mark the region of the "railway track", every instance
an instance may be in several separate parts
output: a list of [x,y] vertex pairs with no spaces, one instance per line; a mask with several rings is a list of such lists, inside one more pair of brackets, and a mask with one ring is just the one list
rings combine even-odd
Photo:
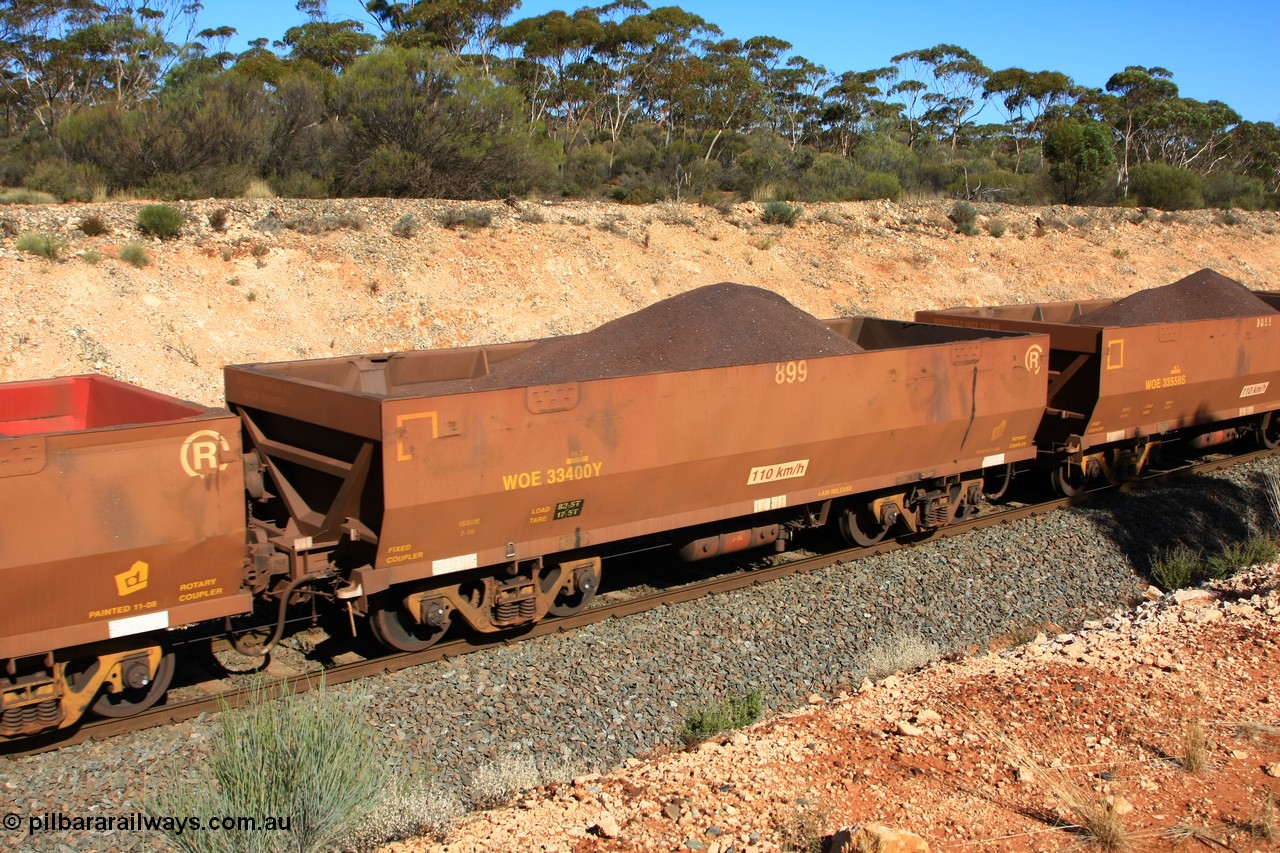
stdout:
[[[603,602],[570,616],[546,619],[526,631],[486,639],[484,635],[447,641],[420,652],[391,654],[334,665],[319,672],[308,672],[270,679],[252,688],[241,686],[204,695],[171,701],[126,718],[89,720],[72,731],[32,739],[1,751],[10,758],[31,755],[94,740],[103,740],[133,731],[185,721],[207,713],[242,706],[260,691],[298,693],[309,689],[322,679],[331,686],[434,662],[542,636],[573,631],[584,626],[721,593],[768,583],[784,577],[856,560],[1050,512],[1073,505],[1080,505],[1117,489],[1106,487],[1075,496],[998,509],[954,524],[925,537],[907,536],[866,547],[845,548],[783,561],[763,567],[727,573],[614,602]],[[1117,487],[1122,492],[1155,487],[1174,478],[1206,473],[1274,455],[1280,451],[1262,450],[1204,460],[1167,470],[1151,472],[1141,480]]]

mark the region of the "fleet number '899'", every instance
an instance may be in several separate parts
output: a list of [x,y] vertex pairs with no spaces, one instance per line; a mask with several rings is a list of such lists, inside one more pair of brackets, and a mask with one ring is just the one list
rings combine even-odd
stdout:
[[807,363],[803,360],[776,364],[775,379],[776,384],[783,384],[804,383],[807,378]]

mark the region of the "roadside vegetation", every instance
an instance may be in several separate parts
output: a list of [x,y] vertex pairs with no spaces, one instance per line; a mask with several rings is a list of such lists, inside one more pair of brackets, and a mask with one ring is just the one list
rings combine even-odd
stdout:
[[698,706],[689,712],[679,731],[679,737],[688,746],[695,745],[723,732],[744,727],[758,721],[762,712],[762,691],[758,688],[746,692],[730,695],[725,700]]
[[[732,198],[774,202],[938,198],[1019,203],[1112,204],[1162,208],[1275,208],[1280,201],[1280,127],[1244,119],[1224,101],[1185,97],[1168,69],[1127,64],[1098,88],[1082,86],[1061,71],[990,67],[962,45],[942,44],[902,52],[878,68],[825,68],[803,57],[803,48],[766,33],[743,40],[726,37],[717,23],[675,6],[618,5],[518,17],[519,3],[371,3],[368,21],[332,19],[323,0],[298,3],[310,20],[233,52],[213,4],[161,4],[153,8],[59,1],[0,7],[6,62],[6,119],[0,133],[0,204],[71,200],[389,196],[494,199],[533,195],[646,203],[667,199],[719,205]],[[957,221],[961,234],[980,234],[975,223]]]

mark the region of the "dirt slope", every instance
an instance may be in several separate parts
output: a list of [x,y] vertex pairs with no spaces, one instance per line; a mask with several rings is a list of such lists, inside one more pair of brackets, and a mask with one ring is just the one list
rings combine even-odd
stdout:
[[[177,241],[144,240],[151,264],[140,269],[114,258],[122,245],[140,237],[134,225],[141,203],[0,208],[0,229],[9,234],[31,231],[63,235],[71,241],[63,261],[52,262],[15,250],[13,236],[0,240],[0,381],[97,371],[206,403],[221,400],[220,367],[229,363],[495,342],[578,332],[696,286],[729,280],[770,288],[817,317],[850,314],[907,317],[920,308],[1121,296],[1210,267],[1255,289],[1280,288],[1280,215],[1273,213],[1214,214],[981,206],[979,224],[1004,223],[1004,236],[961,236],[946,218],[952,204],[897,205],[885,202],[809,206],[796,228],[761,225],[759,205],[744,204],[727,211],[684,205],[632,207],[591,203],[491,203],[492,225],[472,230],[441,227],[440,213],[476,205],[379,199],[340,201],[238,200],[181,204],[189,222]],[[87,217],[98,217],[110,233],[87,238],[75,230]],[[211,229],[209,213],[226,209],[226,230]],[[407,238],[391,233],[408,216],[418,228]],[[81,259],[85,251],[102,255],[97,264]]]

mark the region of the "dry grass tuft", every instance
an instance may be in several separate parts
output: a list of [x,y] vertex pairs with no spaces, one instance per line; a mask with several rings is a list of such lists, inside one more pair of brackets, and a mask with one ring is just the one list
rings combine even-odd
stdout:
[[913,672],[930,665],[941,657],[941,651],[936,644],[913,632],[905,632],[891,635],[869,652],[866,664],[868,675],[874,679],[879,679],[899,671],[906,672]]
[[1264,475],[1266,496],[1270,507],[1275,528],[1280,531],[1280,471],[1269,471]]
[[1174,846],[1178,847],[1190,841],[1200,842],[1203,846],[1216,849],[1231,849],[1223,840],[1206,828],[1183,823],[1172,825],[1165,833],[1165,838],[1173,842]]
[[1182,754],[1180,761],[1181,765],[1186,772],[1197,773],[1204,769],[1208,763],[1208,744],[1203,721],[1197,717],[1186,720],[1184,732]]
[[1272,791],[1265,791],[1258,806],[1256,816],[1250,821],[1250,831],[1253,836],[1272,842],[1280,839],[1280,828],[1278,824],[1276,797]]
[[1252,740],[1261,737],[1280,737],[1280,726],[1254,721],[1244,721],[1236,725],[1236,732],[1237,736]]
[[1012,764],[1029,775],[1032,781],[1046,793],[1059,813],[1065,813],[1076,822],[1059,828],[1078,831],[1089,842],[1102,850],[1113,851],[1128,850],[1132,845],[1132,835],[1124,824],[1123,814],[1132,808],[1123,798],[1104,794],[1075,779],[1067,767],[1046,767],[1021,743],[1006,735],[991,722],[974,719],[972,729],[1005,749]]

